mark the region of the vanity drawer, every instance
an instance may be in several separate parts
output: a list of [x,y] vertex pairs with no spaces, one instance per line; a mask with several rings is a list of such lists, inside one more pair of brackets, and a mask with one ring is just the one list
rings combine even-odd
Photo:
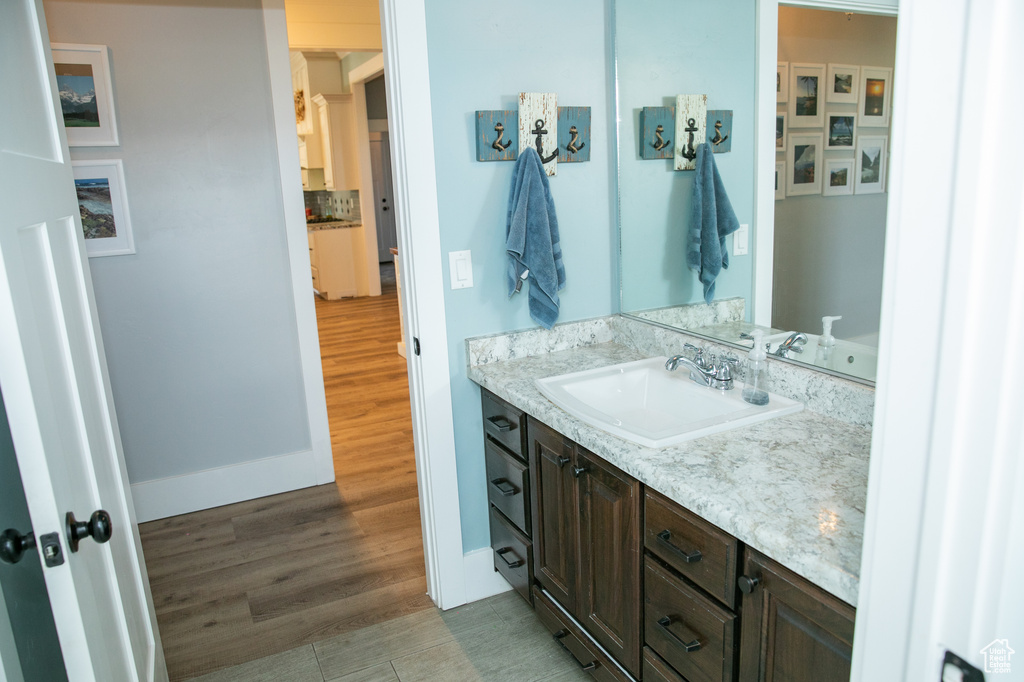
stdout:
[[528,536],[531,535],[529,475],[527,466],[487,439],[485,443],[485,455],[488,496],[490,502],[496,507],[524,533]]
[[486,390],[482,390],[482,408],[485,437],[499,443],[505,447],[513,454],[525,462],[527,449],[524,447],[526,418],[524,413]]
[[735,615],[700,594],[650,557],[645,557],[645,643],[690,682],[732,682],[734,665]]
[[644,682],[687,682],[677,673],[649,647],[644,647],[643,654],[643,678]]
[[534,603],[536,612],[540,620],[551,633],[556,642],[569,652],[582,669],[590,674],[593,678],[602,682],[633,682],[632,678],[617,666],[590,636],[586,634],[576,621],[562,611],[548,594],[534,586]]
[[646,549],[657,556],[670,566],[731,608],[735,608],[738,552],[738,541],[730,535],[673,502],[653,491],[647,490],[645,494],[645,520],[644,543]]
[[493,505],[490,510],[491,545],[494,552],[494,567],[529,603],[531,600],[531,585],[533,581],[533,558],[532,543],[517,530]]

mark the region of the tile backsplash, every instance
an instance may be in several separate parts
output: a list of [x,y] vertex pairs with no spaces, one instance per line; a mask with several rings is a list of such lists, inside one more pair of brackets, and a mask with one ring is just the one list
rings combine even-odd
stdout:
[[322,191],[304,191],[305,207],[311,210],[312,215],[327,216],[330,208],[330,215],[340,219],[349,220],[361,220],[361,215],[358,190],[336,191]]

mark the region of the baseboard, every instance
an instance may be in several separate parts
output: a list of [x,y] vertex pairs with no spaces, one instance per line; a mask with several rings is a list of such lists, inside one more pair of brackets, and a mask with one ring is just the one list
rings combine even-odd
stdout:
[[310,450],[196,472],[189,474],[135,483],[130,486],[137,518],[140,523],[318,485],[316,460],[314,452]]
[[494,569],[493,558],[493,550],[489,547],[481,548],[464,554],[465,581],[465,593],[466,603],[470,603],[511,590],[512,586]]

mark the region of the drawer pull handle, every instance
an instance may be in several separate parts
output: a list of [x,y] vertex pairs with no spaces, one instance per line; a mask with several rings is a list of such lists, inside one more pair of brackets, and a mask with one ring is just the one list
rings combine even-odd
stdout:
[[561,468],[570,461],[570,457],[559,456],[556,461],[558,467]]
[[520,491],[506,479],[502,478],[498,478],[490,481],[491,485],[495,487],[503,496],[513,496]]
[[510,554],[515,557],[511,547],[505,547],[496,551],[496,554],[499,556],[509,569],[519,568],[524,565],[524,561],[518,558],[514,561],[510,561],[505,555]]
[[702,554],[699,550],[695,550],[688,552],[678,547],[670,542],[671,534],[669,530],[665,529],[657,534],[658,540],[668,549],[680,558],[686,563],[695,563],[702,560]]
[[598,664],[596,660],[586,664],[579,662],[562,640],[568,635],[568,631],[564,629],[561,629],[552,635],[554,640],[562,649],[568,652],[571,657],[579,664],[582,671],[589,672],[595,670]]
[[508,432],[513,429],[513,425],[506,417],[499,415],[494,416],[486,418],[499,432]]
[[695,652],[701,649],[701,645],[699,639],[695,637],[692,641],[687,642],[682,639],[668,628],[672,624],[672,620],[670,616],[665,616],[657,620],[657,624],[665,631],[663,632],[677,643],[687,652]]

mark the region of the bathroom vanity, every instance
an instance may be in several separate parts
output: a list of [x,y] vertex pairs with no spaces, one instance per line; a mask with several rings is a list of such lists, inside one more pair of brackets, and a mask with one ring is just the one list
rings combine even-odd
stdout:
[[[844,680],[849,677],[871,430],[861,421],[872,400],[870,388],[773,361],[777,392],[809,392],[806,411],[661,448],[648,448],[625,441],[586,424],[553,405],[536,389],[536,379],[668,353],[692,337],[617,316],[554,328],[468,341],[469,377],[483,387],[483,414],[495,566],[535,608],[538,617],[585,671],[600,680]],[[516,466],[501,468],[504,457]]]

